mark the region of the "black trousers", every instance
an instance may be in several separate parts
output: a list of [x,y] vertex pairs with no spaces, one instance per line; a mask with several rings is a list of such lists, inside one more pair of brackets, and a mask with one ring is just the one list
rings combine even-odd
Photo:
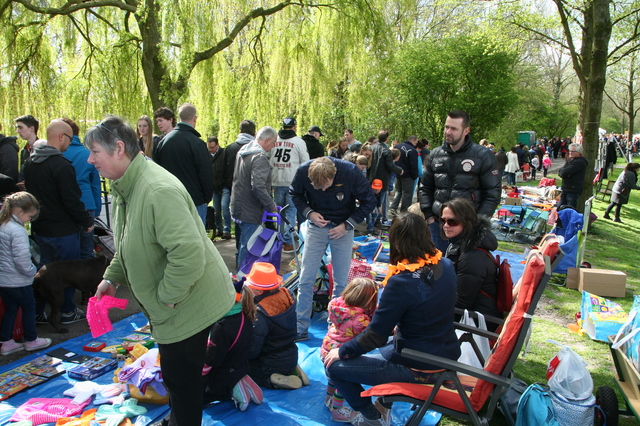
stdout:
[[211,326],[210,326],[200,332],[179,342],[168,344],[158,344],[161,361],[162,376],[169,393],[169,402],[171,409],[168,426],[200,426],[202,422],[202,413],[204,402],[204,385],[202,371],[204,365],[207,342]]

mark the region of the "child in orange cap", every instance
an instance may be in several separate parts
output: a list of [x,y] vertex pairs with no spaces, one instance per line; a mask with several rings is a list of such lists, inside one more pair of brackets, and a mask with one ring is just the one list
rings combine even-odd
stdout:
[[309,379],[298,365],[298,349],[295,343],[297,328],[296,308],[294,298],[288,289],[281,287],[283,280],[277,273],[274,266],[269,263],[261,262],[256,262],[245,279],[244,285],[252,290],[257,308],[257,318],[254,324],[254,334],[251,349],[249,353],[250,375],[252,379],[262,387],[275,388],[296,389],[309,384]]
[[377,204],[373,212],[368,215],[367,220],[367,231],[370,235],[375,233],[374,225],[382,212],[381,198],[380,194],[383,187],[383,182],[379,179],[374,179],[372,182],[371,187],[376,197]]

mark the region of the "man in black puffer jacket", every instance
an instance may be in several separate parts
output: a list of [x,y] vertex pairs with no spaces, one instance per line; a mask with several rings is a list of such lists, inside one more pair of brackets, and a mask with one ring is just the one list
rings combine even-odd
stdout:
[[0,133],[0,173],[11,177],[14,181],[18,181],[18,156],[19,148],[16,142],[16,136],[6,136]]
[[210,154],[208,153],[207,146],[200,137],[200,133],[196,131],[197,114],[196,109],[192,104],[186,103],[179,108],[178,114],[180,121],[177,126],[160,141],[154,153],[154,161],[178,178],[188,191],[204,224],[206,220],[207,204],[211,201],[214,189],[213,180],[213,171]]
[[489,150],[472,142],[469,133],[470,118],[463,110],[450,111],[446,120],[444,133],[445,139],[443,145],[434,149],[431,153],[421,181],[419,192],[419,200],[421,208],[429,224],[434,244],[442,251],[446,251],[447,243],[440,238],[439,225],[435,218],[439,217],[442,203],[457,197],[466,198],[473,202],[479,215],[491,217],[500,201],[501,190],[497,162],[493,153]]

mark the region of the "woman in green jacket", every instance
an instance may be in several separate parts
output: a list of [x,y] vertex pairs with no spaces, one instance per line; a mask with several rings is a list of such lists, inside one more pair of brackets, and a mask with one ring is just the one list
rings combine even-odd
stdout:
[[116,254],[96,291],[98,300],[104,295],[114,296],[119,284],[128,285],[151,325],[153,336],[159,347],[163,379],[168,389],[171,408],[168,425],[200,426],[203,406],[202,368],[204,364],[207,341],[211,326],[231,309],[235,301],[235,292],[227,269],[220,255],[207,236],[202,222],[190,196],[180,181],[164,169],[140,155],[135,131],[119,118],[110,116],[86,133],[85,142],[91,153],[88,161],[96,167],[102,176],[112,180],[111,189],[113,197],[113,226]]

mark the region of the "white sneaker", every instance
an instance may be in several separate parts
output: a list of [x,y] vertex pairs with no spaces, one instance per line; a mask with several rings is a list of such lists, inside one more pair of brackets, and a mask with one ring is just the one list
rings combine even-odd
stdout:
[[352,414],[353,412],[349,407],[343,406],[339,408],[331,411],[331,416],[333,420],[333,421],[338,422],[347,423],[351,421]]
[[361,412],[352,411],[352,415],[349,421],[353,426],[390,426],[383,417],[375,420],[370,420],[363,416]]
[[34,341],[29,342],[25,342],[24,347],[25,351],[35,351],[49,347],[53,341],[49,338],[41,338],[37,337]]
[[24,350],[24,346],[22,343],[18,343],[16,342],[12,339],[9,340],[4,342],[1,342],[0,355],[7,355],[20,351]]

